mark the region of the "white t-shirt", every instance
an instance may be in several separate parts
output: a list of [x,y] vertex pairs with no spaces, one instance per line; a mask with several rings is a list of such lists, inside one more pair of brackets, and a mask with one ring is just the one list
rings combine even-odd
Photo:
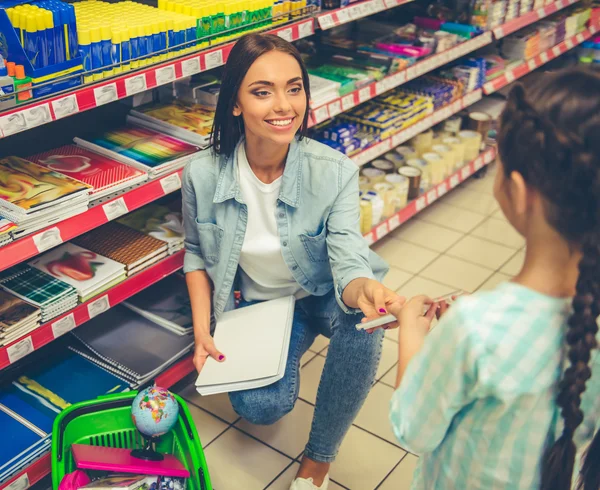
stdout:
[[243,199],[247,206],[248,218],[246,231],[239,262],[241,270],[241,292],[246,301],[274,299],[290,295],[305,296],[301,287],[293,277],[282,256],[280,240],[275,216],[277,202],[282,180],[282,176],[269,184],[264,183],[258,179],[252,170],[248,162],[245,151],[244,144],[240,144],[238,152],[238,175],[240,188]]

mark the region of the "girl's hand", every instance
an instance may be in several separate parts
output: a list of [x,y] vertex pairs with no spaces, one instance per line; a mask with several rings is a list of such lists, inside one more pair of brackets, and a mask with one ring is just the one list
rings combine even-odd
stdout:
[[208,357],[211,357],[218,362],[225,362],[225,356],[219,351],[218,351],[210,334],[207,334],[200,337],[196,336],[195,343],[196,343],[193,361],[195,367],[198,373],[200,373],[204,366]]
[[[398,320],[399,326],[401,330],[410,328],[415,329],[425,335],[429,332],[432,321],[438,309],[438,305],[430,298],[424,295],[420,295],[413,298],[404,304],[403,306],[395,304],[390,306],[390,311]],[[422,312],[427,308],[425,315]]]

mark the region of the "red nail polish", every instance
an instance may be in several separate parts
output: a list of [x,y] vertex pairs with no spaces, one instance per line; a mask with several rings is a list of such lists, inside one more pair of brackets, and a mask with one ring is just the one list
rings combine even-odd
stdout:
[[386,310],[384,308],[380,308],[379,311],[381,313],[386,313]]
[[225,359],[224,355],[220,355],[219,358],[220,361],[223,361]]

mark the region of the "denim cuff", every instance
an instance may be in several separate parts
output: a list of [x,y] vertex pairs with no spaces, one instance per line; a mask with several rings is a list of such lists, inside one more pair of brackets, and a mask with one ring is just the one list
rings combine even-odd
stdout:
[[317,462],[328,463],[334,463],[337,454],[331,455],[324,455],[313,451],[307,446],[304,451],[304,455],[310,459]]
[[198,270],[205,270],[205,263],[202,257],[196,254],[195,254],[188,250],[187,249],[184,256],[184,260],[183,269],[184,273],[192,272]]
[[361,313],[361,310],[357,308],[351,308],[346,305],[342,299],[344,290],[353,280],[361,278],[371,279],[375,279],[374,274],[370,270],[366,272],[364,271],[354,273],[345,277],[336,283],[335,288],[335,293],[336,299],[340,307],[344,313],[349,314],[356,314]]

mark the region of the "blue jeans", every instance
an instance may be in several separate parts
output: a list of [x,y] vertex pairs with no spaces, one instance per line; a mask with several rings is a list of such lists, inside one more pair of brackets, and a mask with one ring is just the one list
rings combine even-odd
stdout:
[[[311,431],[304,454],[312,460],[320,462],[330,462],[334,461],[342,441],[363,404],[372,386],[381,355],[381,349],[384,332],[379,330],[370,335],[363,331],[357,331],[354,325],[362,320],[363,314],[345,314],[337,303],[333,291],[321,297],[310,296],[296,302],[289,352],[284,377],[276,383],[262,388],[229,393],[229,397],[236,413],[253,424],[264,425],[273,424],[293,409],[298,396],[300,384],[300,359],[320,333],[331,339],[319,386]],[[240,306],[247,306],[252,303],[242,302]]]

